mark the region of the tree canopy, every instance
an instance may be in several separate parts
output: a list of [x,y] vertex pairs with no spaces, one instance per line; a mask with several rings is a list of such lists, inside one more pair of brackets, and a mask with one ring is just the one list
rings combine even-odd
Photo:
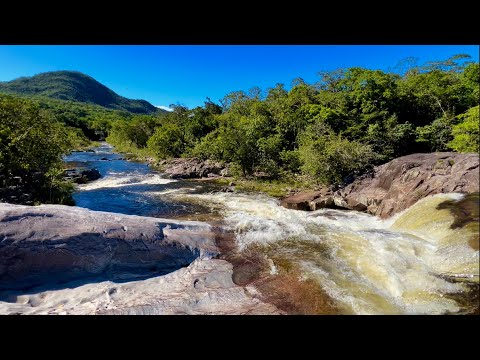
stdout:
[[0,188],[9,186],[17,176],[38,182],[38,201],[60,201],[62,188],[59,173],[62,155],[74,148],[87,145],[91,140],[106,139],[120,151],[133,152],[162,159],[191,156],[228,162],[237,175],[250,177],[255,174],[278,179],[301,175],[323,184],[336,185],[345,183],[373,166],[410,153],[444,151],[479,152],[479,100],[480,76],[479,65],[463,54],[441,61],[432,61],[419,65],[411,58],[401,63],[395,73],[357,67],[320,72],[318,81],[311,84],[296,78],[288,89],[283,83],[263,91],[256,87],[246,91],[236,91],[225,95],[218,104],[207,98],[204,105],[190,109],[181,105],[171,105],[172,111],[143,114],[123,106],[110,109],[93,103],[54,99],[36,95],[27,99],[0,94]]

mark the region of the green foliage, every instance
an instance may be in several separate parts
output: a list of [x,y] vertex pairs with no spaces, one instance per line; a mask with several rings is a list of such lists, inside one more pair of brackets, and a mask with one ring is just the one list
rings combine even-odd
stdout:
[[165,124],[160,127],[156,128],[155,132],[152,137],[148,141],[148,147],[153,154],[162,159],[175,157],[179,157],[183,153],[184,149],[183,133],[181,128],[175,124]]
[[456,117],[462,121],[458,124],[453,126],[452,134],[454,139],[448,143],[448,146],[458,152],[479,152],[480,148],[479,144],[480,140],[480,135],[479,126],[480,126],[479,105],[470,109],[463,114]]
[[[208,100],[204,106],[190,110],[181,106],[174,106],[172,113],[157,116],[157,132],[147,149],[159,157],[186,156],[220,160],[231,163],[233,171],[242,176],[261,175],[273,179],[284,179],[301,173],[309,175],[324,183],[340,183],[350,175],[359,174],[371,166],[414,152],[445,151],[452,147],[456,149],[470,149],[474,145],[466,145],[462,147],[461,143],[470,144],[476,133],[471,120],[456,116],[474,106],[479,84],[478,64],[469,62],[467,57],[461,55],[442,61],[437,61],[419,65],[409,60],[398,74],[360,68],[342,69],[320,73],[320,82],[310,85],[301,79],[294,80],[289,91],[281,83],[263,93],[257,88],[229,93],[221,101],[221,107]],[[121,130],[125,141],[139,148],[143,146],[128,136],[129,126],[125,125]],[[115,133],[115,124],[110,135]]]
[[452,126],[455,120],[454,118],[448,117],[442,117],[435,120],[430,124],[422,127],[417,127],[416,131],[417,135],[416,141],[421,144],[423,144],[427,151],[431,152],[442,151],[446,151],[449,149],[448,144],[452,139]]
[[357,175],[368,169],[369,166],[374,162],[377,155],[373,152],[371,146],[355,141],[350,141],[336,134],[329,128],[323,124],[316,124],[306,129],[302,135],[298,152],[300,158],[303,162],[302,169],[305,173],[317,179],[324,184],[340,184],[346,181],[346,177],[350,175]]
[[[282,83],[263,92],[259,88],[229,93],[217,104],[207,98],[204,105],[192,109],[179,105],[171,105],[172,112],[154,111],[150,104],[122,98],[94,80],[80,73],[64,72],[48,73],[0,84],[0,91],[8,91],[31,96],[37,105],[31,107],[32,117],[46,119],[51,124],[42,130],[48,137],[51,132],[63,136],[68,147],[84,147],[92,140],[106,140],[120,150],[142,158],[154,156],[160,159],[192,156],[229,162],[234,174],[246,178],[261,177],[266,184],[282,183],[289,179],[308,177],[326,184],[340,184],[376,165],[410,153],[436,151],[478,151],[478,102],[480,82],[479,64],[469,61],[468,56],[458,55],[445,60],[428,62],[420,66],[411,58],[400,64],[397,73],[366,69],[358,67],[320,72],[319,82],[310,85],[301,79],[295,79],[288,90]],[[13,166],[38,167],[34,159],[37,148],[29,147]],[[44,183],[53,184],[51,188],[62,189],[48,170],[57,168],[53,164],[43,167]],[[10,143],[14,128],[2,125],[1,141]],[[13,157],[3,150],[0,160],[8,161]],[[51,154],[62,153],[59,148]]]
[[66,202],[69,197],[69,187],[63,183],[62,157],[73,145],[71,138],[72,131],[56,120],[52,114],[29,101],[0,95],[0,187],[5,189],[11,186],[16,187],[20,190],[33,194],[35,201],[48,202]]

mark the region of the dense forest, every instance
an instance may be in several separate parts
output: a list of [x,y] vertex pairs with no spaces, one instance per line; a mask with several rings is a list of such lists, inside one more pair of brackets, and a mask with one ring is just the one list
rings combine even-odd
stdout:
[[301,173],[322,184],[341,184],[376,165],[409,153],[442,151],[479,152],[479,64],[468,61],[468,55],[457,55],[447,60],[415,65],[411,59],[406,59],[398,72],[351,68],[319,73],[319,81],[310,85],[301,79],[295,79],[288,91],[282,83],[264,92],[259,88],[227,94],[218,105],[207,99],[204,106],[191,109],[177,105],[172,112],[161,116],[136,116],[129,120],[113,122],[107,140],[121,150],[153,155],[160,159],[191,156],[221,160],[232,164],[234,171],[240,176],[262,173],[272,178],[290,178]]
[[97,101],[75,97],[62,100],[36,96],[29,99],[11,95],[0,95],[0,189],[7,189],[19,182],[35,184],[35,202],[66,202],[71,186],[62,181],[61,156],[71,150],[88,145],[91,140],[105,139],[121,151],[164,159],[175,157],[195,157],[229,162],[235,176],[249,177],[261,174],[263,178],[288,180],[301,175],[313,183],[340,185],[369,170],[373,166],[410,153],[442,151],[479,152],[479,90],[480,82],[479,63],[471,62],[467,55],[457,55],[449,59],[417,65],[412,59],[407,59],[394,71],[388,72],[355,67],[319,73],[319,81],[310,85],[301,79],[295,79],[288,90],[282,83],[264,91],[258,88],[229,93],[217,104],[208,99],[203,106],[190,109],[181,105],[171,105],[172,111],[140,115],[126,106],[109,108]]

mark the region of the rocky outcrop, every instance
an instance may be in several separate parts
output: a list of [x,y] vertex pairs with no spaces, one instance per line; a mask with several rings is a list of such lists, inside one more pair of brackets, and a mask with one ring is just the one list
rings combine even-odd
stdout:
[[101,275],[111,279],[119,277],[166,273],[187,265],[202,254],[215,254],[214,235],[209,225],[197,222],[185,222],[91,211],[86,209],[57,205],[45,205],[32,207],[0,203],[0,289],[24,288],[48,283],[69,281],[75,279]]
[[165,172],[170,178],[177,179],[182,178],[186,179],[195,178],[211,177],[226,176],[230,175],[226,164],[220,162],[209,160],[204,161],[196,158],[177,158],[162,162],[164,163],[159,164],[165,167]]
[[282,200],[282,206],[307,210],[315,210],[322,207],[337,207],[360,211],[364,211],[383,218],[387,218],[409,207],[424,197],[435,194],[455,192],[464,193],[479,192],[479,154],[462,154],[450,152],[442,152],[439,153],[413,154],[398,158],[375,168],[373,173],[358,178],[352,183],[342,189],[330,194],[309,193],[299,194]]
[[101,176],[100,172],[96,169],[67,169],[64,173],[64,177],[66,180],[70,180],[78,184],[85,184],[85,183],[99,179]]
[[442,152],[444,153],[414,154],[398,158],[376,168],[371,176],[367,176],[352,183],[339,192],[345,202],[344,206],[350,208],[355,204],[361,204],[370,213],[385,218],[406,209],[424,197],[435,194],[456,192],[461,193],[471,193],[479,191],[479,154],[465,154]]
[[316,210],[320,208],[328,207],[333,205],[333,192],[327,188],[323,188],[323,189],[316,191],[301,192],[287,197],[281,200],[281,206],[285,207],[289,209],[302,210]]
[[0,314],[104,314],[127,315],[204,314],[227,315],[250,314],[282,314],[275,306],[264,302],[258,299],[254,288],[237,286],[232,280],[232,266],[228,261],[217,259],[204,259],[195,261],[188,266],[163,276],[152,277],[144,280],[127,282],[118,282],[106,281],[81,284],[69,283],[63,288],[47,291],[40,289],[30,292],[10,294],[4,291],[0,299]]

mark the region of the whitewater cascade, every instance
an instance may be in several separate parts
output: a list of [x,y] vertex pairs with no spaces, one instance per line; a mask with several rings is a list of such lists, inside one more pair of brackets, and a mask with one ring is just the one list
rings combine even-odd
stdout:
[[385,221],[365,213],[327,209],[309,212],[286,209],[279,206],[277,200],[260,195],[220,193],[208,194],[177,194],[170,194],[184,200],[189,199],[223,208],[226,224],[236,235],[236,240],[240,249],[261,245],[265,248],[267,254],[284,257],[300,266],[305,277],[315,279],[327,294],[337,301],[343,313],[366,314],[434,314],[455,313],[461,310],[458,303],[449,295],[467,291],[467,285],[461,282],[452,282],[450,278],[461,277],[478,283],[479,269],[479,251],[469,245],[469,240],[478,235],[478,226],[451,229],[454,217],[448,209],[438,210],[437,206],[446,200],[460,200],[463,194],[441,194],[425,198],[410,208]]

